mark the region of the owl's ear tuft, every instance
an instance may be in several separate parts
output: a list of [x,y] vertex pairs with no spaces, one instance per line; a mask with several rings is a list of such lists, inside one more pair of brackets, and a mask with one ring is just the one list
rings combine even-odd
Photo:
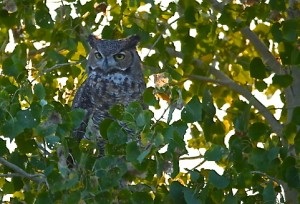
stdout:
[[92,48],[95,48],[95,44],[98,39],[97,37],[93,35],[89,35],[88,40],[88,42]]
[[136,35],[132,35],[128,37],[127,38],[127,43],[126,47],[127,49],[134,48],[135,48],[141,39],[140,36]]

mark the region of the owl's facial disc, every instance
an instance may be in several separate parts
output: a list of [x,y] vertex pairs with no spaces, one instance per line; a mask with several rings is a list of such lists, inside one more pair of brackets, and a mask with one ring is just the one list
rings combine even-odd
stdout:
[[102,73],[107,74],[120,71],[125,71],[130,67],[122,66],[127,59],[128,58],[132,57],[127,53],[123,51],[114,54],[108,55],[106,56],[99,51],[97,50],[94,51],[94,56],[91,57],[95,59],[93,61],[95,62],[96,66],[90,66],[90,71],[99,71]]

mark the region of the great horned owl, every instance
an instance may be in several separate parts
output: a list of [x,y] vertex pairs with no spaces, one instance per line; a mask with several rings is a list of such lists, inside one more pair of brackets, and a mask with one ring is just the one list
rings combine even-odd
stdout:
[[91,134],[96,135],[100,149],[100,154],[103,153],[103,146],[104,142],[99,133],[98,128],[99,124],[106,118],[110,117],[109,111],[112,106],[119,104],[127,105],[131,102],[136,101],[141,101],[143,91],[145,90],[145,83],[142,71],[140,58],[136,50],[136,46],[140,39],[138,36],[134,35],[124,39],[114,40],[109,40],[97,39],[95,36],[91,35],[88,40],[91,48],[88,58],[86,70],[88,74],[88,77],[78,90],[75,96],[72,107],[74,109],[78,108],[85,109],[87,113],[86,117],[78,129],[74,131],[74,134],[79,140],[85,137],[89,138]]

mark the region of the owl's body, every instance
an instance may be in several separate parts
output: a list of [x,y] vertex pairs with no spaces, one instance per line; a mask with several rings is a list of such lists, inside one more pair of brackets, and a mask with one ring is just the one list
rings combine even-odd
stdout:
[[[75,136],[79,139],[85,137],[89,138],[91,134],[96,135],[97,139],[103,140],[102,139],[98,131],[99,124],[106,118],[110,117],[109,111],[112,106],[119,104],[127,105],[131,102],[136,101],[141,101],[142,95],[145,88],[145,84],[142,71],[140,59],[136,51],[136,46],[139,41],[139,36],[131,36],[125,39],[117,40],[99,40],[93,36],[90,36],[89,43],[92,48],[88,58],[87,67],[88,76],[77,92],[74,99],[72,107],[74,109],[78,108],[85,109],[87,112],[86,118],[81,125],[75,132]],[[90,122],[92,122],[92,128],[89,128]]]

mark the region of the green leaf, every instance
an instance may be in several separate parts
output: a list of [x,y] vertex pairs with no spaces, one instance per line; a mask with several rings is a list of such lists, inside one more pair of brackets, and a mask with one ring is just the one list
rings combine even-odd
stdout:
[[119,200],[122,200],[122,202],[127,203],[131,203],[132,192],[131,191],[126,189],[121,189],[123,190],[120,190],[118,197]]
[[42,123],[34,129],[35,131],[35,135],[37,135],[42,137],[51,136],[55,135],[57,127],[57,124],[53,124],[49,125],[45,123]]
[[35,140],[34,139],[30,139],[26,138],[27,137],[23,134],[21,134],[20,137],[16,137],[15,140],[15,141],[17,145],[20,150],[20,152],[25,153],[34,153],[37,149],[37,145]]
[[258,91],[263,92],[267,87],[268,89],[268,87],[267,83],[262,80],[256,80],[255,83],[255,87],[256,87]]
[[7,194],[13,194],[15,191],[13,182],[5,182],[3,188],[2,188],[4,195]]
[[293,77],[290,75],[274,75],[272,79],[273,83],[273,85],[277,85],[283,88],[285,88],[291,85],[293,81]]
[[185,10],[184,15],[186,22],[191,23],[197,22],[196,21],[196,20],[195,16],[198,12],[196,8],[193,6],[192,5],[188,6]]
[[206,151],[204,155],[204,158],[209,161],[218,161],[222,159],[223,155],[225,155],[225,149],[222,147],[218,145],[216,145]]
[[11,76],[13,76],[17,77],[21,70],[20,71],[16,65],[14,65],[14,63],[11,58],[6,58],[3,62],[2,66],[3,70],[3,74]]
[[205,89],[203,96],[202,104],[203,106],[203,110],[205,113],[205,117],[207,117],[210,119],[208,120],[213,120],[213,116],[214,117],[216,113],[216,109],[214,105],[211,93],[208,89]]
[[282,40],[282,36],[281,25],[278,23],[274,23],[271,27],[271,28],[270,30],[273,36],[275,42],[281,42]]
[[199,100],[198,96],[194,96],[187,104],[183,110],[182,109],[181,116],[182,120],[186,122],[190,123],[203,120],[202,119],[202,105],[200,101]]
[[45,138],[46,142],[49,147],[53,147],[60,142],[60,138],[56,136],[50,135],[51,136],[46,136]]
[[115,121],[111,123],[107,130],[107,137],[109,141],[109,143],[114,144],[123,144],[127,142],[127,136],[122,127]]
[[294,108],[292,116],[292,122],[298,125],[300,125],[300,107],[295,107],[297,108]]
[[68,114],[71,119],[72,124],[71,122],[73,128],[75,128],[79,127],[79,126],[82,122],[86,114],[86,111],[83,109],[73,109],[72,111],[68,113]]
[[291,42],[292,43],[296,41],[298,36],[297,29],[295,29],[296,26],[297,28],[300,24],[298,20],[292,19],[290,19],[282,22],[283,26],[282,28],[283,40],[284,38],[287,42]]
[[294,139],[294,143],[295,145],[294,144],[296,152],[298,155],[300,152],[300,131],[298,131],[295,138]]
[[136,125],[141,128],[144,127],[148,127],[150,125],[151,119],[152,119],[154,115],[152,114],[154,113],[148,110],[145,110],[143,111],[139,114],[138,115],[136,119]]
[[197,198],[196,198],[195,194],[192,190],[188,188],[184,188],[183,192],[184,194],[184,198],[187,204],[201,204],[202,202]]
[[185,203],[184,195],[183,192],[184,186],[182,186],[179,182],[175,181],[171,183],[170,188],[170,196],[173,202],[171,203]]
[[124,106],[120,104],[116,104],[118,105],[114,105],[109,111],[109,112],[111,115],[112,116],[116,119],[117,119],[121,120],[124,114],[124,110],[125,110]]
[[250,137],[255,141],[261,141],[259,140],[268,135],[267,134],[267,133],[269,129],[268,126],[267,127],[264,123],[259,122],[252,124],[249,128],[248,133],[249,137]]
[[227,187],[230,183],[229,179],[224,176],[219,175],[216,171],[212,170],[210,172],[209,170],[208,181],[209,183],[219,189],[223,189]]
[[144,103],[148,105],[148,106],[152,106],[157,107],[159,106],[159,102],[153,93],[154,92],[154,88],[153,87],[149,87],[144,91],[143,95],[143,99]]
[[105,119],[100,123],[99,128],[101,136],[105,139],[107,139],[107,131],[111,124],[112,122],[113,124],[114,120],[107,118]]
[[271,8],[278,11],[285,11],[286,9],[285,2],[283,1],[274,0],[270,0],[269,5],[270,3]]
[[136,162],[137,160],[138,155],[139,157],[140,152],[138,148],[138,146],[136,142],[134,141],[129,143],[128,143],[126,147],[126,160],[130,162]]
[[249,163],[253,165],[255,168],[256,169],[261,171],[265,171],[270,168],[268,157],[268,152],[265,150],[260,148],[256,148],[254,149],[253,149],[250,155],[249,159]]
[[4,123],[1,128],[1,131],[4,137],[10,137],[8,138],[13,139],[18,135],[23,132],[24,128],[24,127],[20,125],[16,119],[13,118],[8,121],[4,122]]
[[236,101],[238,102],[234,102],[233,106],[237,109],[238,113],[236,114],[238,114],[234,119],[233,124],[234,122],[234,126],[236,130],[236,131],[241,132],[246,132],[248,128],[250,115],[250,111],[251,107],[250,105],[246,103],[241,101]]
[[16,117],[19,124],[21,126],[24,128],[32,128],[37,126],[38,124],[38,123],[37,119],[33,117],[31,109],[27,109],[25,110],[21,110],[17,113]]
[[262,58],[255,57],[257,58],[252,59],[252,61],[250,63],[250,73],[251,77],[258,79],[262,79],[266,78],[266,68],[261,59]]
[[140,163],[144,162],[143,161],[150,152],[151,150],[151,148],[148,148],[140,154],[137,159],[139,162]]
[[0,156],[2,156],[9,153],[9,151],[6,146],[6,141],[1,138],[0,139]]
[[192,182],[203,183],[204,183],[204,177],[200,174],[201,173],[196,170],[191,171],[189,172],[190,176]]
[[227,195],[223,204],[238,204],[239,202],[238,203],[238,198],[236,196],[232,195],[228,194],[230,195]]
[[133,102],[131,103],[126,107],[125,112],[123,117],[123,121],[125,121],[129,123],[133,123],[133,125],[136,121],[137,116],[142,112],[143,112],[143,108],[141,104],[138,102]]
[[67,196],[66,199],[65,203],[68,204],[70,204],[79,203],[81,195],[81,192],[79,191],[73,191],[72,193],[72,191],[67,195],[65,196]]
[[294,144],[294,138],[296,137],[297,133],[297,125],[293,122],[291,123],[289,123],[284,126],[283,132],[284,134],[283,133],[284,138],[288,141],[289,144]]
[[36,9],[35,18],[37,25],[41,27],[41,28],[50,29],[53,27],[53,21],[49,12],[49,10],[47,6],[44,3],[40,2],[36,5]]
[[295,188],[300,188],[300,179],[299,172],[298,168],[297,168],[293,166],[289,167],[288,167],[285,172],[285,178],[289,186]]
[[34,88],[34,93],[41,101],[41,99],[45,99],[46,94],[43,84],[39,83],[35,85]]
[[153,200],[149,193],[145,192],[134,192],[132,196],[132,203],[135,204],[149,204],[153,203]]
[[38,204],[53,203],[51,198],[51,194],[50,194],[47,192],[43,192],[38,195],[36,200],[35,203]]
[[264,203],[276,203],[276,194],[274,189],[273,182],[268,182],[267,186],[264,188],[263,193],[263,197]]
[[300,61],[300,53],[298,49],[292,44],[294,43],[288,42],[280,42],[278,48],[279,52],[281,61],[282,61],[282,64],[287,65],[298,65]]

